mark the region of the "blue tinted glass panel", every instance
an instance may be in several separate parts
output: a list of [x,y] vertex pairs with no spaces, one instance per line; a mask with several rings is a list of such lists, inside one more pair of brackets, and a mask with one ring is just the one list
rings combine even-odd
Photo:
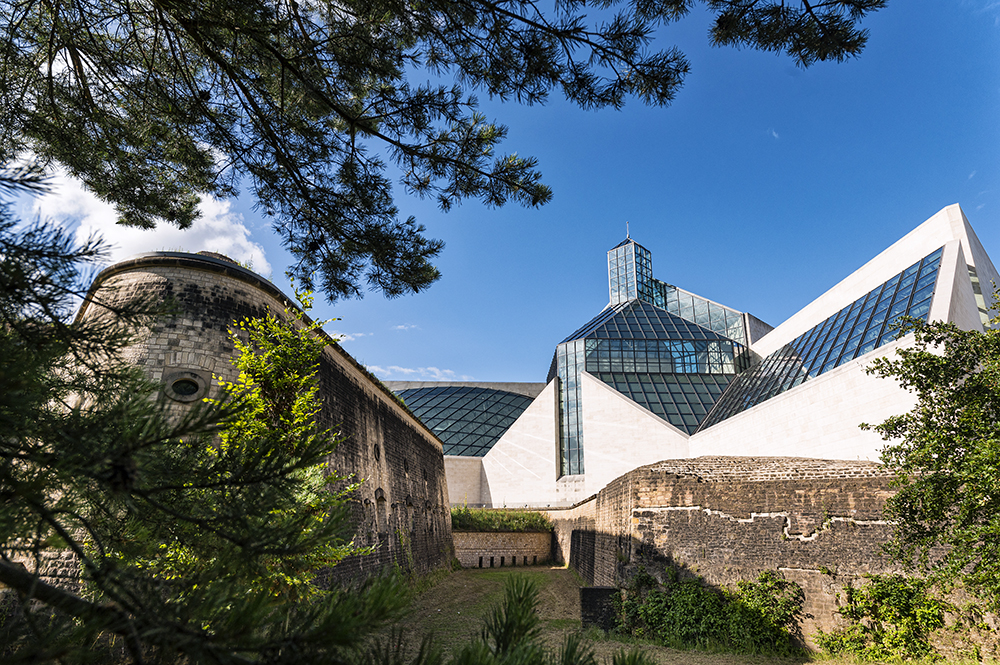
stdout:
[[[905,316],[926,320],[942,253],[939,249],[870,292],[868,296],[839,311],[766,358],[759,364],[735,378],[698,429],[709,427],[782,392],[892,341],[897,335],[893,324]],[[863,307],[855,320],[853,310]]]
[[397,393],[411,411],[443,442],[445,455],[484,456],[496,442],[533,400],[529,397],[505,391],[476,387],[449,386],[442,387],[406,389]]

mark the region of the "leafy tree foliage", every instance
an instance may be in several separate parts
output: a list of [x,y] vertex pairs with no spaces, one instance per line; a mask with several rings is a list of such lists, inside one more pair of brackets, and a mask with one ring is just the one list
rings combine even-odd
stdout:
[[[237,353],[234,363],[240,374],[236,382],[221,381],[222,397],[207,400],[221,412],[231,408],[234,396],[239,410],[226,420],[212,442],[200,441],[201,454],[193,471],[202,482],[190,483],[175,498],[194,519],[170,526],[169,532],[160,532],[136,520],[137,531],[120,535],[115,550],[120,566],[129,565],[173,582],[173,592],[187,597],[195,593],[211,593],[211,586],[232,586],[259,591],[280,602],[314,597],[322,592],[311,582],[322,568],[334,566],[349,553],[363,553],[351,544],[345,500],[357,487],[322,461],[340,439],[315,424],[323,403],[318,395],[317,366],[327,339],[321,331],[324,322],[307,321],[302,311],[286,310],[284,319],[271,314],[236,322],[231,334]],[[243,542],[260,538],[263,533],[272,544],[250,557],[243,552]],[[203,524],[215,518],[229,522],[229,534],[204,529]],[[300,294],[304,306],[308,310],[312,297]],[[230,534],[241,534],[236,542]]]
[[[434,197],[444,210],[469,197],[497,207],[511,201],[534,207],[551,199],[532,157],[496,153],[507,129],[479,114],[473,91],[528,104],[544,102],[554,89],[583,108],[620,107],[630,95],[650,104],[668,105],[683,81],[689,65],[677,48],[650,49],[655,30],[686,15],[695,0],[557,0],[550,10],[534,0],[198,0],[3,0],[0,62],[0,165],[31,153],[81,179],[91,191],[116,206],[123,224],[149,228],[164,222],[186,227],[194,221],[199,193],[230,196],[246,185],[298,261],[293,271],[307,288],[317,274],[321,290],[332,299],[361,294],[365,283],[389,296],[423,289],[439,276],[431,261],[442,248],[412,217],[403,220],[394,202],[387,164],[394,164],[405,192]],[[860,53],[868,34],[857,26],[866,14],[883,7],[885,0],[705,0],[717,18],[710,34],[713,42],[788,53],[803,67],[819,60],[840,60]],[[410,81],[454,75],[454,86]],[[603,17],[588,24],[587,12]]]
[[[337,662],[374,626],[394,614],[404,600],[392,581],[376,581],[361,589],[321,592],[308,586],[313,566],[333,563],[345,553],[339,495],[324,494],[323,462],[337,440],[315,426],[315,363],[322,344],[313,338],[313,329],[271,319],[243,324],[247,335],[235,395],[180,412],[172,411],[140,373],[120,358],[133,332],[157,313],[149,302],[105,309],[104,315],[71,321],[69,315],[91,281],[81,267],[100,258],[101,246],[94,242],[78,248],[60,228],[37,224],[18,230],[6,207],[0,207],[0,576],[8,602],[0,629],[0,657],[4,662],[107,661],[116,651],[132,662],[292,663]],[[76,555],[82,588],[42,581],[52,554],[63,549]],[[0,186],[38,186],[37,175],[6,172]]]
[[868,371],[881,377],[892,378],[917,395],[917,405],[908,413],[891,417],[873,428],[888,441],[881,460],[898,474],[897,493],[887,503],[887,514],[897,525],[889,551],[897,560],[922,569],[946,586],[958,580],[964,581],[967,590],[982,596],[995,609],[1000,608],[1000,470],[1000,329],[964,331],[951,323],[910,321],[903,332],[914,332],[915,346],[897,349],[897,357],[876,359]]
[[876,576],[869,576],[865,585],[857,589],[851,586],[845,587],[845,604],[838,611],[849,623],[828,633],[820,631],[816,639],[821,648],[831,654],[851,655],[866,660],[877,661],[918,659],[936,655],[930,641],[931,633],[945,626],[945,613],[956,610],[952,605],[933,596],[928,581],[899,575]]

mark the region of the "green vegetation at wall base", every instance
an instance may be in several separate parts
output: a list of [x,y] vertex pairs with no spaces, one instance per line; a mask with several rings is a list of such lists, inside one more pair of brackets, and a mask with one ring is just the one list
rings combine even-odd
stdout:
[[834,655],[848,655],[866,661],[933,659],[940,657],[931,643],[931,634],[945,626],[945,615],[958,609],[949,603],[933,596],[930,581],[901,575],[872,575],[867,577],[868,583],[858,588],[849,585],[843,588],[845,605],[838,612],[850,623],[827,633],[820,630],[816,637],[816,642],[824,652]]
[[739,582],[734,589],[719,590],[709,587],[699,577],[681,577],[676,570],[668,567],[663,584],[643,569],[636,574],[624,592],[620,607],[617,631],[624,634],[651,640],[675,649],[696,649],[750,654],[791,656],[803,651],[796,640],[797,620],[801,613],[803,594],[800,586],[766,570],[754,581]]
[[451,510],[453,531],[472,532],[553,532],[553,525],[547,514],[531,511],[503,509],[479,509],[464,507],[458,507]]

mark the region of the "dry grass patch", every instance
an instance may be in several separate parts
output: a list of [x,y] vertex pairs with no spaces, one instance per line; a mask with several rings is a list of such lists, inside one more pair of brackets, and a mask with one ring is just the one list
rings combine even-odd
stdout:
[[[579,597],[580,578],[573,570],[557,567],[535,566],[497,569],[464,569],[442,576],[430,587],[416,596],[411,610],[400,626],[410,633],[413,649],[418,644],[421,636],[429,632],[435,636],[435,642],[447,652],[453,651],[479,634],[488,610],[502,599],[504,582],[512,575],[526,575],[538,584],[539,613],[543,628],[541,641],[546,648],[553,649],[561,645],[567,634],[581,632]],[[594,649],[599,662],[610,663],[613,655],[622,649],[638,648],[662,665],[795,665],[809,661],[805,658],[777,658],[676,650],[633,639],[604,636],[600,631],[591,630],[586,633],[589,646]],[[841,661],[825,660],[831,665],[835,665]]]

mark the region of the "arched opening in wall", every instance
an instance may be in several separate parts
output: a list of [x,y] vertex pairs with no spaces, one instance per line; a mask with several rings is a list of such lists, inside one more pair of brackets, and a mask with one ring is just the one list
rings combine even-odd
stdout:
[[363,503],[364,517],[364,523],[366,527],[366,546],[372,546],[375,542],[375,535],[378,531],[378,521],[376,505],[371,499],[366,498]]
[[373,455],[376,461],[380,461],[381,455],[381,451],[379,446],[377,443],[373,445]]
[[388,506],[383,488],[377,488],[375,492],[376,516],[376,525],[378,534],[387,534],[389,529],[389,523]]

